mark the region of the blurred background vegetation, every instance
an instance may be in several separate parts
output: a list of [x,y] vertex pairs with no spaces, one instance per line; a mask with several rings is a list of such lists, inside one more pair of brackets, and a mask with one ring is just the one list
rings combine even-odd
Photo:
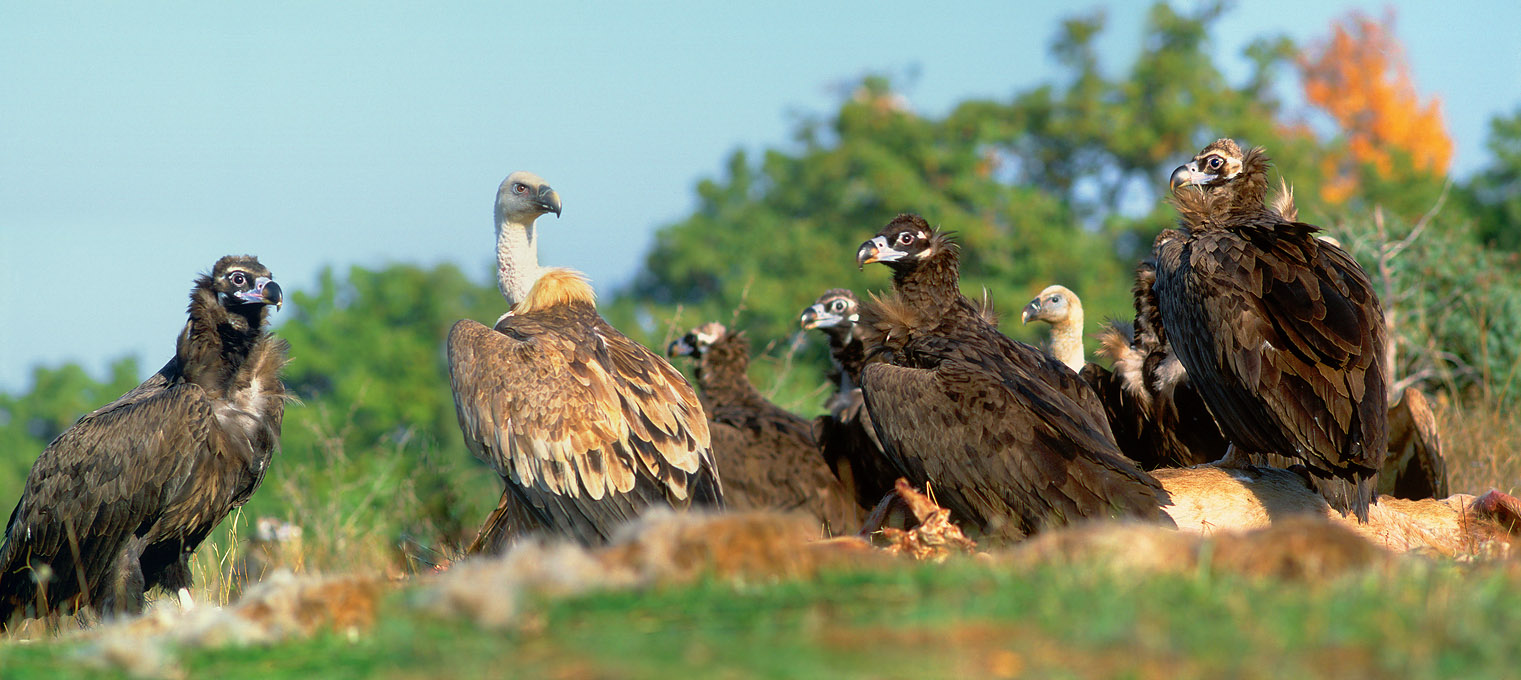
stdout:
[[[1130,271],[1174,216],[1159,197],[1169,170],[1220,135],[1267,147],[1283,177],[1296,188],[1300,219],[1323,226],[1356,253],[1378,284],[1397,342],[1396,378],[1436,396],[1456,491],[1515,490],[1521,480],[1509,454],[1521,448],[1514,410],[1521,398],[1521,108],[1491,123],[1492,164],[1462,182],[1446,176],[1452,148],[1436,101],[1422,98],[1413,86],[1386,22],[1354,15],[1329,28],[1325,40],[1303,46],[1265,35],[1246,50],[1250,73],[1233,83],[1207,49],[1219,7],[1188,15],[1158,3],[1145,26],[1144,51],[1123,73],[1104,72],[1093,48],[1106,32],[1103,15],[1077,16],[1058,26],[1050,51],[1065,72],[1053,81],[999,100],[966,100],[941,119],[918,116],[888,77],[868,77],[834,110],[798,120],[792,141],[757,157],[735,151],[719,175],[697,184],[697,210],[662,229],[637,278],[624,291],[604,291],[602,309],[611,322],[655,348],[692,325],[715,319],[747,330],[759,351],[751,377],[779,403],[810,417],[826,396],[824,343],[798,334],[797,314],[825,289],[845,285],[863,293],[888,287],[885,269],[853,270],[855,247],[899,211],[914,211],[961,235],[965,292],[988,291],[1010,336],[1037,343],[1036,330],[1019,326],[1016,312],[1043,286],[1060,282],[1083,296],[1091,327],[1106,317],[1130,318]],[[494,320],[505,309],[491,273],[402,264],[326,272],[316,290],[292,293],[277,329],[293,346],[287,384],[302,401],[287,410],[281,454],[244,514],[277,516],[303,525],[327,545],[311,566],[332,568],[359,556],[387,555],[398,568],[420,568],[469,537],[499,495],[498,481],[466,452],[457,429],[441,343],[455,319]],[[102,382],[74,365],[36,367],[29,391],[0,395],[0,502],[11,503],[38,452],[78,417],[128,390],[169,355],[121,359]],[[221,571],[240,522],[228,522],[202,568]],[[1307,107],[1291,110],[1280,98],[1286,76],[1302,86]]]

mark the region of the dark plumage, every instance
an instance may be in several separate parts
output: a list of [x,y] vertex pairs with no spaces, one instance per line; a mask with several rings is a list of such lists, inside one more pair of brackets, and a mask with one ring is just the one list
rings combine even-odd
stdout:
[[163,368],[127,394],[85,416],[49,444],[32,467],[0,548],[0,630],[18,616],[33,617],[89,607],[108,614],[141,612],[146,591],[156,586],[188,598],[190,555],[231,509],[244,505],[260,484],[279,441],[285,396],[279,373],[286,360],[287,343],[264,333],[268,306],[282,303],[281,289],[255,257],[231,256],[218,259],[209,275],[199,276],[191,292],[187,324],[177,340],[175,354]]
[[831,356],[830,380],[837,388],[825,405],[829,412],[818,417],[814,424],[815,436],[827,464],[862,509],[870,511],[890,493],[899,474],[887,459],[875,432],[859,386],[861,370],[865,362],[865,351],[856,327],[859,317],[859,303],[853,292],[847,289],[830,289],[800,314],[802,328],[820,330],[828,338]]
[[914,215],[900,215],[858,250],[857,263],[884,262],[893,269],[894,296],[864,305],[861,315],[868,355],[878,355],[886,361],[868,364],[862,371],[862,390],[877,433],[893,463],[912,484],[929,487],[936,498],[964,528],[993,539],[1015,539],[1047,528],[1089,519],[1125,516],[1170,523],[1161,506],[1169,502],[1161,485],[1119,452],[1111,436],[1100,401],[1078,376],[1049,355],[1000,334],[958,290],[959,253],[955,242]]
[[[1080,377],[1098,394],[1116,441],[1122,452],[1146,470],[1191,466],[1219,460],[1226,451],[1227,444],[1194,388],[1189,384],[1187,374],[1155,331],[1150,313],[1142,303],[1145,295],[1137,294],[1137,316],[1131,324],[1114,321],[1100,329],[1098,354],[1111,360],[1113,369],[1081,361],[1082,305],[1076,294],[1061,286],[1050,286],[1026,307],[1023,319],[1049,322],[1053,327],[1052,347],[1056,357],[1077,370]],[[1135,290],[1149,293],[1155,270],[1148,260],[1137,268]]]
[[668,355],[693,357],[700,398],[707,414],[713,445],[713,454],[724,477],[726,505],[734,510],[763,509],[805,511],[821,521],[832,534],[852,530],[860,524],[854,503],[824,463],[809,422],[768,401],[748,379],[749,345],[743,332],[731,332],[716,322],[695,328],[669,345]]
[[505,487],[499,507],[488,519],[470,550],[495,551],[523,532],[541,530],[567,535],[589,545],[605,543],[617,528],[655,505],[680,508],[722,505],[722,491],[709,446],[709,431],[698,398],[683,377],[667,362],[613,328],[596,311],[590,287],[576,271],[553,269],[543,272],[524,299],[492,329],[468,319],[456,323],[448,338],[448,359],[459,421],[469,449],[501,475]]
[[1181,229],[1162,232],[1153,249],[1158,268],[1154,288],[1164,335],[1235,449],[1261,462],[1301,461],[1309,468],[1314,485],[1333,507],[1366,521],[1380,467],[1386,454],[1388,434],[1383,359],[1386,336],[1381,308],[1365,272],[1345,250],[1315,237],[1318,227],[1285,219],[1283,210],[1266,207],[1268,157],[1260,147],[1243,154],[1234,141],[1223,139],[1212,144],[1171,176]]

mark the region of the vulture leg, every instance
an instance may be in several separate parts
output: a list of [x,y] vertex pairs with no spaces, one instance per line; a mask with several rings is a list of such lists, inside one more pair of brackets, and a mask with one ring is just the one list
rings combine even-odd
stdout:
[[1250,455],[1243,452],[1233,444],[1229,444],[1225,455],[1214,465],[1224,468],[1242,468],[1251,467],[1253,463]]
[[97,603],[104,618],[109,618],[122,614],[135,615],[142,613],[145,603],[145,580],[141,567],[141,556],[142,550],[141,539],[133,538],[119,555],[111,577],[113,581],[107,589],[102,602]]
[[497,507],[488,515],[476,537],[466,549],[466,554],[472,555],[479,554],[493,555],[502,553],[512,538],[533,530],[545,528],[544,524],[526,505],[510,486],[505,489]]

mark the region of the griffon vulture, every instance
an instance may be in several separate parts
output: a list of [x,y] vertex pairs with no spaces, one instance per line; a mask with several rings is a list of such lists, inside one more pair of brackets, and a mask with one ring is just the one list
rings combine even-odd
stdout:
[[1172,174],[1173,202],[1180,215],[1180,229],[1163,231],[1153,248],[1157,271],[1154,289],[1164,335],[1237,453],[1270,463],[1286,460],[1304,462],[1318,491],[1338,510],[1366,520],[1388,444],[1387,400],[1383,361],[1386,333],[1380,304],[1364,271],[1345,250],[1315,237],[1319,227],[1286,219],[1282,210],[1265,206],[1269,160],[1260,146],[1245,153],[1230,139],[1215,141]]
[[861,524],[853,501],[827,467],[814,438],[811,423],[768,401],[748,379],[749,344],[743,332],[732,332],[717,322],[698,326],[668,346],[668,355],[692,357],[699,394],[708,419],[713,455],[723,475],[727,507],[737,510],[756,509],[800,510],[813,515],[832,533],[854,530]]
[[591,287],[579,273],[563,269],[541,269],[538,265],[536,219],[547,212],[561,213],[560,198],[544,181],[531,173],[515,172],[502,182],[495,205],[499,286],[512,307],[491,329],[470,319],[458,321],[449,334],[447,352],[457,414],[467,447],[501,476],[505,489],[497,509],[490,515],[469,550],[498,550],[508,539],[528,531],[543,530],[572,537],[587,545],[604,543],[616,528],[655,504],[679,508],[722,505],[719,475],[709,451],[710,435],[700,403],[688,382],[667,362],[610,326],[597,312]]
[[857,263],[884,262],[893,270],[894,295],[865,305],[861,315],[868,355],[885,359],[862,369],[862,390],[878,436],[898,470],[913,484],[928,487],[964,528],[993,539],[1013,540],[1047,528],[1092,519],[1123,516],[1168,523],[1161,506],[1169,502],[1162,486],[1123,455],[1116,446],[1096,395],[1071,371],[1046,353],[1004,337],[958,289],[958,244],[916,215],[905,214],[898,217],[858,249]]
[[178,338],[174,356],[159,371],[122,397],[88,414],[52,441],[34,463],[6,529],[5,543],[0,548],[0,630],[17,617],[34,617],[89,608],[108,615],[140,613],[148,590],[156,586],[179,594],[182,604],[189,606],[190,556],[230,511],[245,504],[258,488],[279,442],[285,397],[279,373],[286,361],[287,343],[265,333],[268,306],[282,303],[281,289],[254,256],[226,256],[194,282],[186,324]]
[[[1051,285],[1027,305],[1022,316],[1024,321],[1039,320],[1053,325],[1051,346],[1056,357],[1070,367],[1076,366],[1080,377],[1099,395],[1116,441],[1122,452],[1146,470],[1197,465],[1217,460],[1225,454],[1227,443],[1176,358],[1155,333],[1148,310],[1138,304],[1136,318],[1130,325],[1112,321],[1100,330],[1097,354],[1112,361],[1112,371],[1094,363],[1082,363],[1082,307],[1080,299],[1068,288]],[[1135,290],[1149,290],[1155,272],[1150,262],[1143,262],[1137,269]]]

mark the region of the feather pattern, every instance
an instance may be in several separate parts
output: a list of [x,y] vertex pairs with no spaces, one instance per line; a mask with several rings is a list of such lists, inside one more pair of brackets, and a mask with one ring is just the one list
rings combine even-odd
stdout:
[[188,320],[172,360],[136,388],[84,417],[51,442],[34,464],[7,525],[5,543],[0,548],[0,629],[16,615],[34,616],[89,607],[109,615],[141,611],[146,591],[156,586],[174,589],[190,586],[189,556],[231,509],[244,505],[261,483],[279,442],[286,393],[278,376],[286,361],[287,343],[264,333],[266,303],[228,305],[232,293],[251,291],[255,276],[266,282],[259,290],[278,303],[279,289],[255,258],[230,256],[217,261],[210,275],[199,277],[192,292]]
[[1314,484],[1333,506],[1365,520],[1389,439],[1383,361],[1386,334],[1381,307],[1365,272],[1345,250],[1316,237],[1317,226],[1285,220],[1280,212],[1294,213],[1291,204],[1264,207],[1268,158],[1259,147],[1245,154],[1239,175],[1196,186],[1184,186],[1173,195],[1183,229],[1164,233],[1155,247],[1157,270],[1155,288],[1161,317],[1175,352],[1231,442],[1244,453],[1267,457],[1263,462],[1302,461],[1309,466]]
[[1002,335],[982,317],[977,306],[958,292],[958,249],[955,242],[914,215],[902,215],[861,248],[857,260],[882,259],[886,244],[893,244],[886,260],[894,271],[894,295],[874,298],[862,311],[863,343],[884,362],[867,364],[862,372],[862,390],[878,436],[892,461],[913,484],[928,485],[964,528],[995,539],[1012,540],[1046,528],[1088,519],[1123,516],[1166,522],[1161,506],[1167,503],[1166,491],[1117,449],[1099,399],[1077,375],[1051,356]]
[[[614,329],[597,313],[584,280],[569,270],[549,270],[534,285],[526,299],[492,329],[469,319],[457,322],[446,343],[458,419],[470,450],[505,479],[503,513],[509,504],[516,521],[484,533],[477,546],[496,545],[509,535],[537,528],[568,534],[588,544],[605,543],[616,527],[657,503],[681,508],[722,503],[717,469],[711,456],[709,429],[697,397],[681,375],[665,361]],[[575,296],[561,289],[578,285],[585,292]]]

